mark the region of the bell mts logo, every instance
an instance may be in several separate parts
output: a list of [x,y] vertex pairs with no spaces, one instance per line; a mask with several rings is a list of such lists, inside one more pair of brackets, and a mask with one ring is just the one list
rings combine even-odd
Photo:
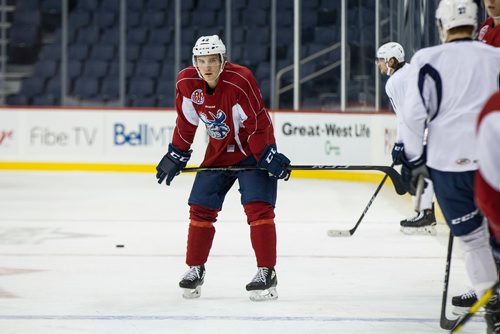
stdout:
[[200,105],[204,103],[204,97],[202,89],[197,89],[192,93],[191,98],[192,102],[198,105]]

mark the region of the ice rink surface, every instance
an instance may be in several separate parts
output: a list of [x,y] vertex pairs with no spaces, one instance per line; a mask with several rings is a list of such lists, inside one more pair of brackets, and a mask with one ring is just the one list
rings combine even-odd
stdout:
[[[157,185],[153,174],[62,172],[20,172],[0,171],[0,334],[121,333],[305,333],[380,334],[403,333],[407,334],[446,333],[438,326],[449,228],[438,223],[438,236],[406,236],[399,232],[399,220],[412,214],[411,202],[408,196],[397,196],[391,186],[385,186],[371,207],[356,233],[351,238],[330,238],[325,233],[330,228],[349,229],[354,225],[376,188],[376,184],[320,180],[294,179],[279,184],[276,225],[278,233],[278,300],[273,302],[251,302],[244,287],[255,275],[256,265],[245,217],[240,203],[236,184],[229,194],[216,226],[217,231],[209,260],[201,299],[184,301],[177,283],[187,268],[184,262],[188,223],[187,200],[193,178],[192,174],[177,176],[170,187]],[[464,292],[470,288],[458,247],[453,254],[450,296]],[[476,318],[464,328],[463,333],[486,333],[482,318]]]

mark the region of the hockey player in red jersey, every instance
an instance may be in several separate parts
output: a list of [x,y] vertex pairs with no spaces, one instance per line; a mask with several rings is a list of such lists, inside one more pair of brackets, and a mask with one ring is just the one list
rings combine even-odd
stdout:
[[486,104],[478,118],[477,131],[478,163],[478,169],[475,176],[475,196],[478,206],[484,215],[488,218],[490,233],[493,239],[494,252],[496,259],[500,258],[500,152],[498,149],[498,143],[500,143],[500,91],[492,96]]
[[205,275],[205,266],[215,233],[214,224],[224,201],[225,196],[236,180],[238,180],[241,199],[250,229],[250,237],[257,261],[258,270],[254,278],[246,287],[251,300],[271,300],[277,298],[277,276],[274,268],[276,263],[276,231],[274,222],[277,187],[277,179],[289,179],[290,173],[288,167],[291,161],[284,155],[277,152],[271,119],[264,105],[257,82],[249,69],[226,61],[226,47],[217,35],[199,37],[193,49],[193,65],[179,71],[176,88],[177,121],[172,140],[167,153],[157,166],[157,178],[160,185],[165,179],[167,186],[187,163],[191,154],[190,148],[200,119],[204,124],[210,137],[202,166],[259,166],[261,170],[233,171],[205,171],[197,173],[188,202],[190,206],[190,220],[187,244],[186,264],[190,267],[178,285],[184,289],[184,298],[198,298],[200,294]]
[[500,47],[500,0],[484,0],[484,5],[487,11],[489,17],[485,21],[479,28],[478,36],[478,40],[479,40],[485,43],[496,47]]

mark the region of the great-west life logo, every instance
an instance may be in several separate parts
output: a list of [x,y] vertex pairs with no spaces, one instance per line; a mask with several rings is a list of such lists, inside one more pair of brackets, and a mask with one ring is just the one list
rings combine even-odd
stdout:
[[13,135],[14,131],[12,130],[0,130],[0,146],[7,146],[9,142],[13,139]]
[[333,123],[329,123],[313,125],[295,125],[290,122],[285,122],[282,126],[282,133],[286,136],[313,137],[318,137],[323,136],[341,138],[370,138],[371,132],[369,125],[362,123],[349,124],[344,126]]
[[137,124],[136,127],[130,127],[123,123],[115,123],[113,126],[113,136],[114,144],[118,146],[128,145],[133,146],[145,146],[160,145],[164,147],[168,145],[169,141],[172,136],[173,126],[166,126],[156,127],[146,123]]

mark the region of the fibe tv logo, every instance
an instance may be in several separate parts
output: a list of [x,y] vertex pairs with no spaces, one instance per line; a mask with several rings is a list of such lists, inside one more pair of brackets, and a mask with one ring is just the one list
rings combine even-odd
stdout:
[[115,123],[113,127],[114,129],[114,144],[118,146],[128,145],[135,146],[145,146],[158,144],[162,146],[166,146],[171,138],[171,133],[173,130],[173,126],[164,126],[159,128],[143,123],[138,124],[138,128],[133,130],[127,129],[126,125],[122,123]]

